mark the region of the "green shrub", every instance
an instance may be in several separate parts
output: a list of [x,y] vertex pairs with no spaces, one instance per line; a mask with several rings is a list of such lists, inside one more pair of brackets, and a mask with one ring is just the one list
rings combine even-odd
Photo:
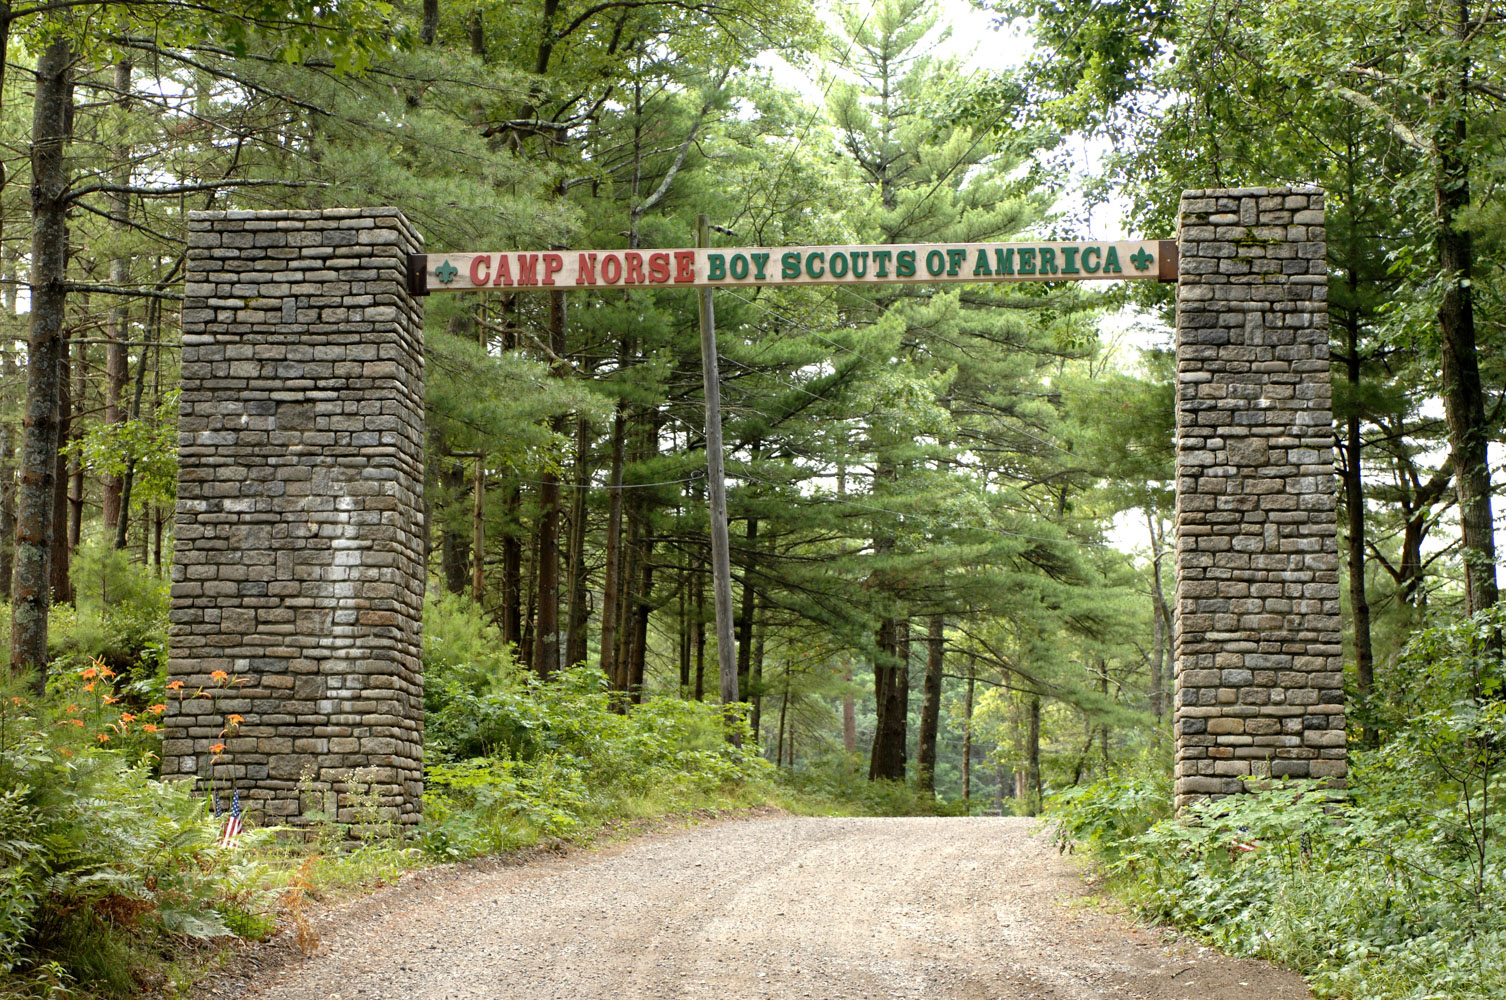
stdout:
[[455,858],[511,849],[547,838],[574,837],[604,822],[634,814],[697,807],[767,778],[772,770],[745,739],[745,750],[726,743],[720,707],[673,698],[657,698],[619,713],[613,710],[600,668],[581,665],[543,684],[531,678],[521,687],[484,694],[459,691],[442,707],[444,732],[455,740],[428,765],[422,840],[425,850],[436,857]]
[[1506,868],[1501,859],[1506,823],[1497,804],[1506,800],[1506,701],[1502,701],[1503,658],[1495,639],[1506,620],[1499,610],[1417,633],[1400,660],[1422,691],[1407,721],[1394,716],[1395,734],[1380,750],[1351,753],[1350,791],[1343,794],[1297,782],[1196,805],[1177,820],[1166,818],[1169,775],[1147,788],[1145,775],[1130,772],[1053,800],[1064,839],[1093,847],[1113,885],[1146,917],[1194,932],[1233,954],[1265,957],[1301,969],[1320,995],[1365,1000],[1483,1000],[1506,996]]
[[1128,765],[1117,772],[1090,783],[1072,786],[1053,792],[1047,799],[1048,810],[1054,823],[1058,845],[1064,850],[1082,844],[1109,861],[1117,858],[1120,848],[1172,813],[1172,770],[1169,750],[1164,743],[1145,750]]
[[[131,970],[139,966],[136,949],[163,948],[171,935],[207,938],[231,933],[220,913],[227,900],[250,910],[262,901],[258,889],[264,874],[255,861],[217,847],[218,824],[185,786],[162,783],[123,753],[99,742],[90,724],[76,725],[76,716],[46,712],[19,694],[7,693],[0,714],[0,901],[0,971],[28,970],[52,962],[78,984],[113,995],[132,996]],[[255,846],[259,833],[243,836],[243,846]]]

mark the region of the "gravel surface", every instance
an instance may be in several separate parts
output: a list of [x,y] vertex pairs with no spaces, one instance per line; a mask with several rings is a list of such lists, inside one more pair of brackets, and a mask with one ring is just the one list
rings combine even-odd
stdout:
[[244,981],[226,980],[204,996],[289,1000],[569,1000],[603,998],[830,998],[923,998],[1219,1000],[1305,1000],[1309,995],[1298,976],[1260,962],[1233,960],[1194,945],[1163,945],[1161,934],[1099,909],[1087,896],[1077,869],[1023,818],[828,819],[780,816],[720,822],[646,836],[617,846],[530,861],[522,865],[454,869],[434,877],[419,877],[323,915],[320,953]]

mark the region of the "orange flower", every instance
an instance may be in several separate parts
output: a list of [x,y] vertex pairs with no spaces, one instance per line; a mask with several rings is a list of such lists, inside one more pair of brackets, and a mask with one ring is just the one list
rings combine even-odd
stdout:
[[155,714],[160,715],[165,711],[166,705],[165,703],[159,703],[151,706],[150,705],[148,710]]
[[93,692],[94,689],[97,682],[95,681],[91,681],[83,687],[84,692]]
[[90,665],[90,667],[83,669],[80,673],[81,679],[90,680],[98,676],[98,671],[96,667]]
[[104,704],[109,705],[116,703],[120,700],[118,696],[110,696],[106,695],[103,699]]
[[65,757],[70,757],[73,755],[73,751],[68,748],[61,748],[60,753]]
[[142,726],[143,731],[150,733],[156,733],[161,731],[162,727],[151,723],[147,723]]
[[77,727],[82,728],[84,727],[84,721],[80,719],[73,719],[69,720],[64,720]]
[[24,704],[24,700],[19,696],[14,696],[11,698],[11,702],[14,707],[20,707]]
[[184,687],[184,681],[177,679],[168,683],[166,686],[168,690],[177,690]]
[[66,707],[65,711],[70,714],[75,714],[79,712],[80,708],[75,704],[70,704]]
[[238,714],[230,714],[227,719],[227,726],[237,726],[244,722],[244,718]]
[[225,670],[213,670],[210,675],[211,679],[220,682],[227,681],[230,675]]
[[135,721],[137,717],[135,714],[129,713],[122,713],[119,720],[123,723],[129,723]]
[[99,733],[95,735],[97,740],[102,743],[110,741],[110,736],[105,733]]
[[217,755],[223,753],[225,749],[225,744],[221,742],[213,745],[209,748],[211,752]]

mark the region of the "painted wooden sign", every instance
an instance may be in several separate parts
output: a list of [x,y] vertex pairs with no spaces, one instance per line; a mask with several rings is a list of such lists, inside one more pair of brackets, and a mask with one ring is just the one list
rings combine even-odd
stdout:
[[413,255],[409,260],[410,290],[415,294],[452,291],[535,289],[610,289],[630,287],[722,287],[744,285],[810,285],[945,282],[995,282],[1113,280],[1176,280],[1176,243],[1170,240],[935,244],[675,249],[518,251]]

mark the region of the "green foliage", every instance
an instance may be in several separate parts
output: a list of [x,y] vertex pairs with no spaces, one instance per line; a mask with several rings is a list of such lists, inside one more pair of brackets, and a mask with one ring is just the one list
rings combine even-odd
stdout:
[[[229,906],[242,910],[241,927],[252,927],[252,916],[263,903],[259,888],[264,872],[259,864],[217,846],[218,824],[186,786],[156,781],[145,766],[129,764],[129,756],[100,745],[90,730],[8,691],[0,712],[0,870],[0,970],[12,972],[55,961],[66,977],[113,997],[135,995],[132,973],[146,954],[169,946],[171,937],[211,938],[232,933],[223,916]],[[242,844],[254,846],[264,834],[246,833]]]
[[782,803],[792,811],[802,813],[878,816],[966,815],[966,803],[960,799],[948,801],[920,791],[913,784],[887,780],[867,781],[867,763],[856,756],[837,751],[814,756],[801,762],[801,768],[779,772],[780,785],[793,794]]
[[1057,843],[1063,851],[1082,844],[1108,861],[1116,860],[1122,847],[1144,833],[1154,824],[1171,816],[1171,761],[1165,745],[1145,750],[1128,765],[1089,783],[1066,787],[1047,797],[1048,809],[1054,821]]
[[767,780],[771,768],[744,739],[746,750],[727,744],[719,706],[659,697],[621,712],[613,710],[600,668],[582,665],[545,683],[531,680],[526,688],[481,694],[465,693],[442,707],[437,722],[442,731],[453,735],[461,729],[454,719],[473,716],[478,720],[460,744],[442,745],[428,769],[421,843],[430,856],[449,859],[502,851],[547,839],[579,836],[608,820],[633,815],[647,801],[658,813],[698,807]]
[[1062,839],[1092,847],[1115,886],[1146,916],[1194,932],[1230,953],[1270,958],[1303,970],[1320,995],[1370,1000],[1483,1000],[1506,993],[1506,868],[1501,861],[1506,829],[1496,804],[1506,792],[1500,759],[1506,734],[1506,706],[1498,698],[1504,665],[1496,637],[1506,616],[1497,611],[1420,632],[1402,654],[1428,686],[1435,708],[1418,714],[1381,750],[1354,754],[1348,795],[1299,784],[1280,785],[1194,806],[1179,819],[1166,818],[1165,778],[1148,790],[1144,773],[1131,772],[1054,798]]
[[75,550],[70,570],[75,591],[75,603],[60,609],[52,627],[49,644],[54,672],[99,658],[126,677],[127,682],[151,681],[164,665],[170,601],[170,581],[102,539],[89,538]]

